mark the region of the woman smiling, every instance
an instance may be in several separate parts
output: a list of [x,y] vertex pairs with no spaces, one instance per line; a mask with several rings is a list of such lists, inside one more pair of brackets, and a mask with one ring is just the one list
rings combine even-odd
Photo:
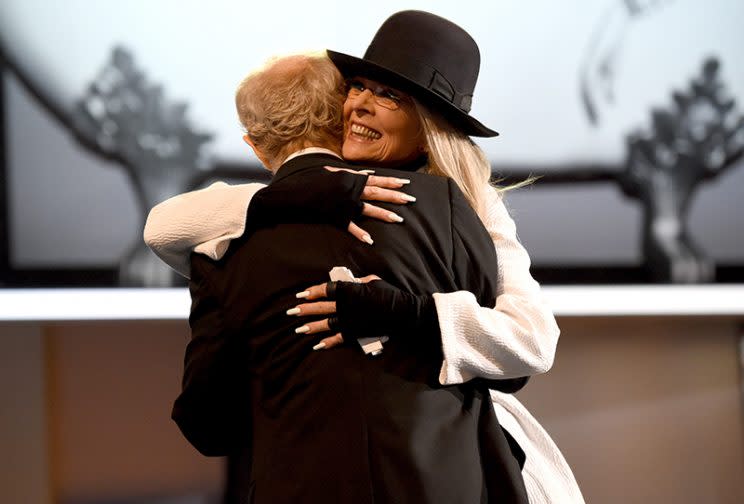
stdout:
[[[347,79],[347,94],[343,109],[344,128],[342,154],[347,161],[418,171],[453,179],[477,213],[493,241],[498,258],[497,298],[493,306],[480,306],[475,295],[467,291],[435,292],[428,296],[410,296],[380,280],[362,284],[342,282],[310,286],[303,292],[303,302],[294,307],[288,317],[329,316],[325,319],[304,323],[297,328],[306,335],[320,337],[325,352],[357,338],[387,334],[391,327],[414,328],[424,324],[441,337],[442,364],[438,374],[440,385],[458,384],[475,379],[512,379],[543,373],[551,367],[559,333],[555,320],[529,270],[530,258],[516,237],[515,224],[504,207],[502,191],[490,185],[491,167],[484,154],[469,137],[498,135],[469,114],[480,63],[477,45],[463,29],[440,17],[417,11],[403,11],[392,16],[381,27],[362,59],[329,50],[328,55]],[[153,209],[145,229],[147,243],[181,273],[188,275],[188,255],[193,249],[219,259],[225,241],[244,233],[246,207],[254,207],[255,187],[221,185],[210,190],[180,196]],[[500,392],[492,393],[499,419],[527,454],[523,474],[530,502],[583,502],[580,491],[563,457],[544,431],[514,397]],[[359,226],[365,210],[393,207],[362,202],[363,195],[348,205],[349,192],[342,190],[339,176],[339,189],[306,187],[300,205],[290,196],[280,204],[289,209],[283,218],[300,221],[310,214],[346,225],[360,239],[367,235]],[[217,206],[224,209],[225,221],[204,222],[202,218]],[[169,229],[192,229],[191,235],[174,237]],[[240,200],[231,211],[222,207],[225,200]],[[350,209],[341,216],[329,214],[328,208]],[[312,202],[305,196],[324,195],[325,200]],[[382,190],[368,186],[367,199]],[[329,205],[328,195],[338,201]]]

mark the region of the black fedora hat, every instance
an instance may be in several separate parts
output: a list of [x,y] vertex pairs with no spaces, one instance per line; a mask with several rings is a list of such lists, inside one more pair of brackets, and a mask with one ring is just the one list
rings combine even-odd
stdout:
[[410,94],[432,110],[441,114],[451,123],[467,135],[485,137],[498,136],[497,132],[489,129],[469,114],[480,65],[480,54],[477,44],[465,30],[446,19],[427,12],[410,10],[395,13],[382,24],[369,46],[363,58],[328,50],[329,57],[345,77],[359,76],[371,78]]

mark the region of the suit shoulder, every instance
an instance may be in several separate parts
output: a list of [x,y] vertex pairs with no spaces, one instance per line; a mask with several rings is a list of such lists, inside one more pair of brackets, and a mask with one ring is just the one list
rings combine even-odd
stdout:
[[213,277],[216,270],[216,265],[217,261],[201,253],[194,252],[192,251],[190,255],[190,275],[191,285],[195,284],[202,285],[206,284],[206,279]]
[[197,252],[192,251],[190,254],[190,261],[192,270],[196,269],[200,271],[208,270],[213,268],[216,261],[204,254]]
[[439,191],[448,191],[447,187],[450,179],[447,177],[420,172],[413,172],[386,168],[380,169],[379,168],[375,170],[375,175],[382,176],[402,178],[411,180],[413,185],[420,186]]
[[324,166],[329,166],[341,168],[345,168],[355,170],[364,169],[359,167],[351,165],[342,159],[330,155],[322,154],[303,154],[286,162],[278,169],[288,172],[294,172],[298,170],[304,170],[310,168],[321,168]]

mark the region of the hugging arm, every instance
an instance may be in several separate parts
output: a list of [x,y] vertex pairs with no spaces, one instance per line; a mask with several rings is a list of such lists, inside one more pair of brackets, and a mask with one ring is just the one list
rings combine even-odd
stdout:
[[[487,236],[482,233],[482,228],[459,190],[452,190],[453,268],[457,282],[462,289],[455,292],[433,294],[444,358],[439,377],[440,384],[452,385],[478,378],[496,381],[488,386],[498,390],[511,392],[523,385],[526,377],[545,372],[551,367],[560,332],[552,312],[543,297],[539,284],[531,277],[529,256],[517,238],[515,225],[502,201],[502,195],[492,188],[488,188],[485,224]],[[357,303],[357,310],[366,300],[355,298],[347,304]],[[497,257],[497,266],[493,264],[492,254],[495,249]],[[490,285],[497,286],[494,293]],[[374,288],[374,281],[368,288]]]
[[191,261],[191,279],[189,285],[192,301],[189,323],[191,327],[191,340],[187,346],[185,355],[182,391],[174,403],[172,417],[186,438],[198,451],[207,456],[224,456],[244,445],[250,432],[250,414],[244,408],[248,391],[246,376],[240,370],[246,367],[240,363],[242,355],[238,346],[240,341],[226,329],[217,292],[210,286],[209,275],[212,268],[209,259],[194,255]]
[[258,183],[231,185],[222,182],[217,182],[206,188],[178,195],[160,203],[151,209],[144,228],[144,241],[159,258],[184,277],[189,278],[191,253],[196,252],[216,260],[223,256],[231,240],[239,237],[243,234],[246,224],[246,214],[253,196],[266,185]]
[[444,360],[440,373],[440,383],[445,384],[460,383],[476,377],[492,379],[523,377],[546,372],[552,365],[560,332],[550,309],[542,295],[540,287],[529,272],[530,260],[526,251],[517,238],[515,225],[502,201],[502,194],[489,187],[485,224],[498,256],[498,289],[495,306],[482,306],[473,293],[466,291],[434,294],[442,339]]
[[[456,384],[478,377],[491,379],[524,377],[545,372],[551,367],[559,334],[558,326],[549,307],[543,298],[539,285],[529,273],[530,258],[517,238],[515,225],[505,207],[500,194],[489,188],[485,225],[498,257],[498,291],[495,305],[481,306],[475,295],[465,290],[449,293],[435,293],[434,298],[441,335],[444,357],[439,379],[442,384]],[[212,194],[189,193],[189,202],[168,200],[153,219],[152,213],[147,225],[159,229],[172,228],[183,232],[158,235],[170,238],[147,243],[172,266],[176,263],[187,266],[191,250],[217,258],[221,257],[232,235],[245,229],[245,218],[249,200],[245,189],[245,200],[230,197],[231,186],[215,184],[208,189]],[[203,215],[216,215],[215,208],[224,208],[224,218],[207,221]],[[212,230],[206,237],[198,230],[199,223]],[[218,203],[225,195],[229,204],[225,206]]]
[[[493,366],[505,360],[505,356],[488,354],[487,352],[522,353],[522,348],[495,348],[487,327],[481,328],[483,332],[463,341],[458,340],[459,334],[450,339],[440,330],[436,298],[448,294],[426,294],[418,295],[404,291],[388,283],[383,279],[364,283],[334,282],[309,287],[306,300],[314,303],[297,305],[298,315],[329,314],[330,319],[307,323],[309,334],[340,331],[344,341],[348,342],[357,338],[387,334],[393,337],[442,336],[443,350],[447,350],[446,343],[450,343],[449,360],[446,353],[440,372],[459,372],[458,366],[465,368],[459,379],[444,384],[454,384],[477,379],[485,382],[488,387],[505,392],[515,392],[525,384],[530,373],[517,366],[513,367],[511,376],[490,376],[484,373],[470,372],[468,367],[482,359]],[[466,294],[479,309],[493,311],[499,291],[500,272],[497,255],[492,238],[455,183],[449,180],[449,202],[452,243],[450,269],[457,290],[454,294]],[[341,341],[334,336],[322,340],[327,349]],[[334,303],[317,303],[321,299],[331,299]]]
[[271,225],[278,222],[329,222],[346,229],[359,240],[368,242],[370,236],[352,221],[360,214],[387,222],[399,222],[397,214],[363,201],[384,201],[403,205],[409,201],[404,193],[396,190],[407,184],[406,180],[389,177],[369,176],[363,173],[330,167],[285,176],[267,186],[257,183],[233,185],[217,182],[206,188],[175,196],[155,206],[149,213],[144,230],[144,240],[157,256],[182,276],[189,278],[189,263],[191,251],[219,260],[228,248],[230,241],[243,235],[247,226],[256,227]]
[[[489,233],[484,228],[482,222],[455,183],[449,179],[451,219],[453,246],[452,269],[456,284],[461,290],[456,292],[465,292],[478,308],[488,310],[497,304],[497,297],[501,292],[500,283],[503,277],[499,274],[502,259]],[[440,373],[440,384],[453,384],[471,380],[483,381],[489,388],[503,392],[513,393],[521,389],[527,382],[532,373],[527,370],[515,369],[512,375],[504,376],[490,376],[484,373],[464,374],[472,359],[482,358],[492,361],[503,357],[489,352],[511,353],[520,350],[508,347],[497,349],[482,340],[489,339],[488,327],[480,327],[480,334],[473,334],[471,340],[461,341],[461,334],[446,333],[438,324],[441,317],[439,306],[448,299],[449,293],[435,293],[433,297],[434,311],[437,321],[436,326],[441,338],[444,358]],[[462,372],[462,380],[447,382],[442,379],[443,372],[447,372],[453,367],[455,372]],[[458,352],[454,360],[453,352]],[[488,353],[481,355],[481,350]]]
[[364,208],[361,199],[368,175],[332,172],[328,170],[314,168],[284,176],[279,175],[265,188],[255,194],[248,208],[247,219],[247,226],[256,228],[285,222],[306,223],[329,223],[340,228],[346,228],[351,220],[359,216]]

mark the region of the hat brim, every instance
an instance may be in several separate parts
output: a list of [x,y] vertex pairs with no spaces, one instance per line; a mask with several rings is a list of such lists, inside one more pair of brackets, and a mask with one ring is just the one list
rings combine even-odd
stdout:
[[344,77],[352,77],[356,76],[367,77],[403,91],[420,101],[432,111],[440,114],[458,129],[469,136],[484,137],[496,137],[499,133],[487,127],[471,116],[464,112],[440,95],[396,72],[373,62],[327,49],[328,56]]

